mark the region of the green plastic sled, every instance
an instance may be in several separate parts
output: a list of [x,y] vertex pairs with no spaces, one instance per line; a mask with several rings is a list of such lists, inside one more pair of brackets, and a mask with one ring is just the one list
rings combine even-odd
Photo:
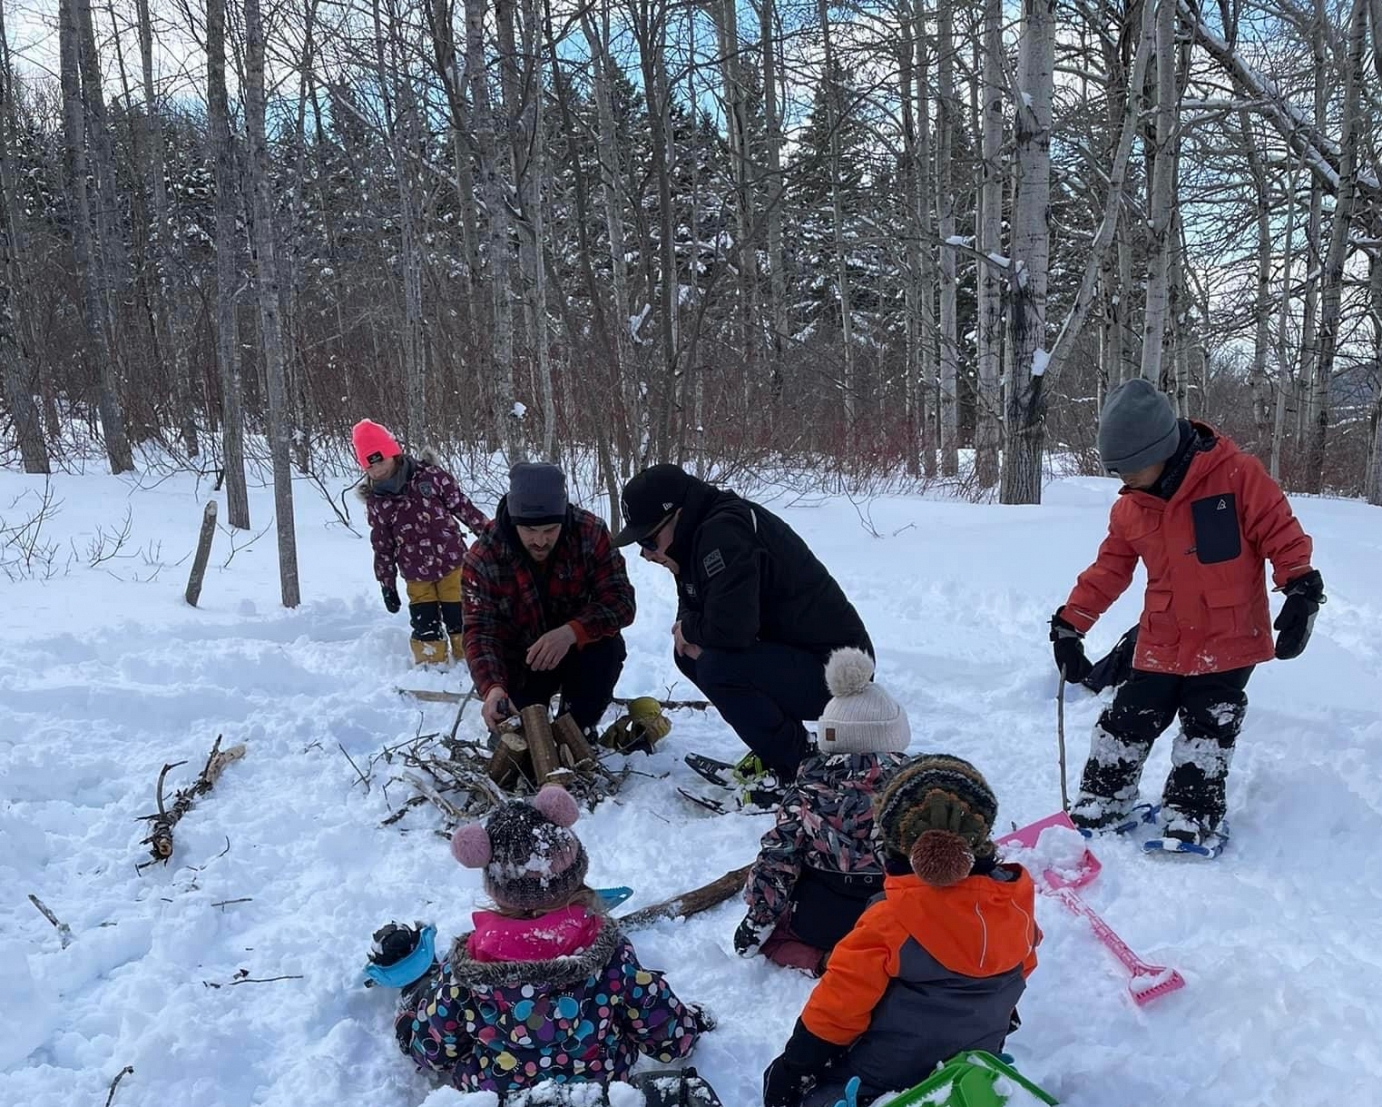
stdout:
[[1013,1107],[1027,1102],[1021,1095],[1014,1095],[1020,1087],[1037,1102],[1053,1105],[1059,1102],[1000,1059],[984,1051],[974,1050],[954,1056],[926,1080],[889,1102],[889,1107],[1004,1107],[1013,1101]]

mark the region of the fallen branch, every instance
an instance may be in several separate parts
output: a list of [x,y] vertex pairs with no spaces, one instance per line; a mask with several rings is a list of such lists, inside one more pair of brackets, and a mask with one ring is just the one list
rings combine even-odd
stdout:
[[730,872],[705,885],[661,902],[634,911],[615,920],[625,930],[637,929],[665,919],[686,918],[709,909],[727,900],[743,889],[752,865],[748,865]]
[[62,948],[67,948],[74,939],[72,932],[67,924],[60,921],[50,909],[39,898],[30,892],[28,899],[59,933]]
[[357,774],[361,782],[365,785],[366,793],[370,792],[370,779],[360,769],[340,742],[337,742],[338,747]]
[[218,736],[211,750],[204,768],[191,786],[176,793],[171,811],[164,806],[163,785],[169,771],[186,762],[165,764],[160,772],[156,790],[157,814],[142,817],[153,824],[150,835],[140,844],[149,844],[152,860],[148,864],[158,861],[168,862],[173,852],[173,828],[191,808],[198,797],[210,791],[226,766],[244,756],[247,747],[240,744],[223,751],[219,748],[223,736]]
[[[664,710],[687,709],[702,711],[708,710],[711,705],[708,700],[678,700],[665,699],[657,701]],[[626,708],[632,705],[632,699],[624,697],[613,697],[613,703]]]
[[127,1065],[115,1076],[110,1085],[107,1098],[105,1102],[105,1107],[109,1107],[114,1097],[117,1087],[125,1076],[134,1073],[133,1066]]
[[[416,689],[397,687],[396,692],[400,695],[410,697],[421,702],[438,703],[464,703],[474,695],[474,691],[465,694],[440,690]],[[666,710],[687,709],[701,711],[707,710],[711,705],[708,700],[694,699],[682,700],[662,699],[657,702]],[[626,697],[614,697],[611,702],[621,707],[628,708],[631,704],[633,699]]]
[[228,905],[243,903],[248,902],[252,902],[252,897],[241,897],[243,898],[229,899],[212,903],[211,907],[224,907]]

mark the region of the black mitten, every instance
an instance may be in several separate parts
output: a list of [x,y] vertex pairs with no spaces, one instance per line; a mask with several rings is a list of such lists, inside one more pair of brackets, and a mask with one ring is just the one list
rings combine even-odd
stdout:
[[1284,660],[1296,658],[1303,652],[1309,640],[1319,608],[1326,601],[1321,574],[1317,570],[1312,570],[1289,582],[1283,589],[1286,599],[1282,609],[1274,624],[1274,629],[1279,631],[1275,647],[1275,657]]
[[390,613],[398,613],[401,609],[401,599],[397,589],[392,585],[381,585],[381,591],[386,609]]
[[1082,640],[1084,635],[1062,617],[1063,607],[1053,615],[1050,621],[1050,638],[1057,667],[1063,674],[1067,683],[1082,683],[1089,674],[1092,667],[1085,654]]

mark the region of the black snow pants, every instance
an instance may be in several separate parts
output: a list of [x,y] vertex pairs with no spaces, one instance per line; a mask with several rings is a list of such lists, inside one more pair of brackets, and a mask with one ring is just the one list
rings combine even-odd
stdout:
[[1162,792],[1162,818],[1184,817],[1214,828],[1224,817],[1226,776],[1248,703],[1245,688],[1254,666],[1219,673],[1185,676],[1134,670],[1097,721],[1081,781],[1080,794],[1070,815],[1079,826],[1102,827],[1119,821],[1136,801],[1143,766],[1155,740],[1179,715],[1181,727],[1173,742],[1171,771]]

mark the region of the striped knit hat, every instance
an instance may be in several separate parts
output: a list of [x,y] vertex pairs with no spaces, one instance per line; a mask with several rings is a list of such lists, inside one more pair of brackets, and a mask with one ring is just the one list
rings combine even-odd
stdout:
[[907,859],[916,875],[925,882],[942,888],[968,877],[976,859],[990,857],[996,851],[990,835],[997,815],[997,800],[982,774],[970,762],[955,756],[926,754],[913,759],[894,775],[877,801],[876,821],[879,832],[889,852]]

